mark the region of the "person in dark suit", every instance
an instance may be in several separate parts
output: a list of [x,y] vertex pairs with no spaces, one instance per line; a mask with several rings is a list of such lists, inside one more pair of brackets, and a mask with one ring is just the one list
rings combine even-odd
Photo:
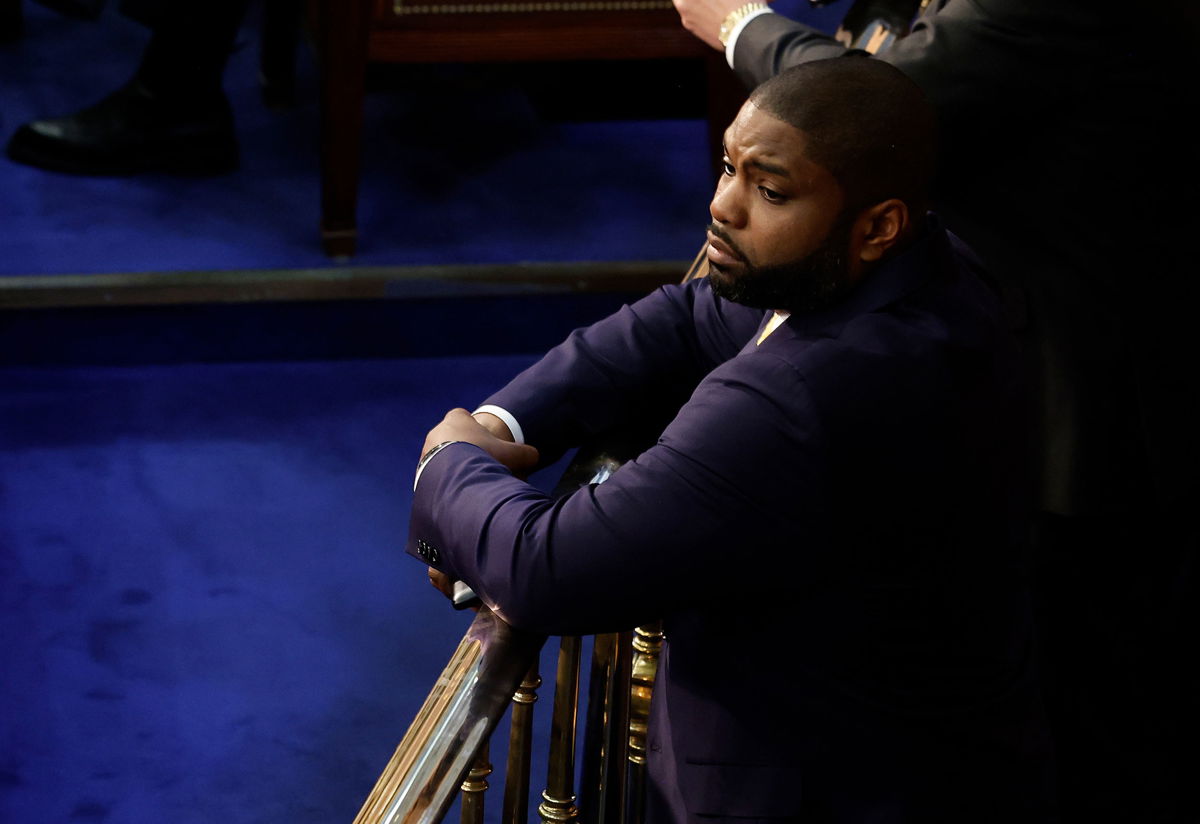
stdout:
[[[1200,496],[1195,467],[1200,457],[1200,377],[1190,328],[1198,294],[1187,239],[1198,216],[1193,138],[1177,122],[1181,104],[1195,98],[1197,5],[1169,0],[1139,7],[1109,2],[1014,3],[997,0],[931,0],[904,36],[879,49],[873,58],[896,66],[920,85],[938,113],[943,139],[933,203],[949,227],[968,242],[1003,287],[1012,324],[1020,334],[1032,387],[1036,586],[1047,695],[1058,741],[1064,822],[1200,822],[1200,802],[1193,788],[1199,688],[1192,665],[1198,598],[1195,573],[1200,532],[1192,512]],[[807,60],[866,56],[822,32],[745,0],[675,0],[685,26],[718,49],[748,87]]]
[[[132,79],[97,102],[70,114],[35,119],[18,127],[6,146],[7,157],[17,162],[49,170],[76,174],[119,176],[148,172],[195,175],[221,174],[236,169],[240,160],[232,110],[223,89],[224,69],[249,6],[249,0],[223,0],[201,3],[180,3],[169,0],[121,0],[120,12],[144,25],[152,32]],[[98,13],[98,3],[86,3],[78,13]]]
[[[758,87],[725,134],[724,170],[709,210],[708,277],[666,287],[573,335],[471,413],[453,409],[428,435],[417,471],[407,551],[431,567],[431,580],[448,595],[459,581],[513,625],[556,635],[623,630],[661,617],[666,638],[648,727],[651,822],[740,819],[835,822],[1021,824],[1053,821],[1052,766],[1033,663],[1029,594],[1023,574],[1024,507],[1019,384],[1013,345],[996,296],[977,275],[972,256],[924,206],[934,147],[932,117],[916,85],[883,62],[832,60],[799,66]],[[649,415],[664,422],[656,442],[601,483],[555,500],[520,478],[539,461]]]

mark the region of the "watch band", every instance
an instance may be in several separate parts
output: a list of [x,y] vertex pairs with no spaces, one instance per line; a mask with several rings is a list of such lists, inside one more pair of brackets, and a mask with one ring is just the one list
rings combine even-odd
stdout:
[[751,2],[741,6],[729,13],[721,23],[718,34],[719,41],[723,46],[728,44],[728,40],[734,29],[743,19],[752,13],[769,8],[766,2]]

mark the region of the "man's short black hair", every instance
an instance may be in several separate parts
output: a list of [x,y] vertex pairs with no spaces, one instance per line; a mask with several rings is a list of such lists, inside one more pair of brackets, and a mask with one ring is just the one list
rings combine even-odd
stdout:
[[845,56],[803,63],[785,70],[754,89],[749,100],[758,108],[806,133],[808,158],[827,169],[843,188],[849,209],[857,210],[894,197],[903,200],[916,217],[924,212],[937,154],[935,116],[921,89],[895,66],[866,56]]

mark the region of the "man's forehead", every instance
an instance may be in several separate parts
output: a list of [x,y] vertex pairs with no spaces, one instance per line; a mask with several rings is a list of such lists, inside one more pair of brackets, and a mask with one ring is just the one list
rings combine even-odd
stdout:
[[747,156],[744,160],[759,164],[764,162],[790,172],[809,171],[814,164],[807,156],[808,139],[804,131],[747,101],[724,134],[724,148],[727,153]]

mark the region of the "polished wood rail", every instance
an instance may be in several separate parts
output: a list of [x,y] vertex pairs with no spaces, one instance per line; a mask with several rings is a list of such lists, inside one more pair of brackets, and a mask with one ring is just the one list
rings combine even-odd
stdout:
[[[485,754],[488,740],[544,643],[545,637],[517,631],[486,609],[479,611],[356,817],[355,824],[393,824],[442,821],[481,752]],[[479,806],[469,802],[464,807]]]
[[[483,824],[488,776],[492,773],[490,738],[506,712],[512,712],[500,820],[506,824],[529,822],[530,766],[534,740],[533,709],[542,680],[537,668],[547,637],[515,629],[485,607],[480,609],[354,820],[354,824],[431,824],[442,821],[458,798],[462,824]],[[662,635],[656,624],[631,632],[597,635],[592,638],[581,760],[576,770],[584,638],[573,636],[561,637],[555,677],[547,769],[536,820],[558,824],[641,824],[646,722]],[[640,444],[633,433],[607,440],[605,447],[579,451],[554,490],[558,496],[586,484],[604,482]]]

